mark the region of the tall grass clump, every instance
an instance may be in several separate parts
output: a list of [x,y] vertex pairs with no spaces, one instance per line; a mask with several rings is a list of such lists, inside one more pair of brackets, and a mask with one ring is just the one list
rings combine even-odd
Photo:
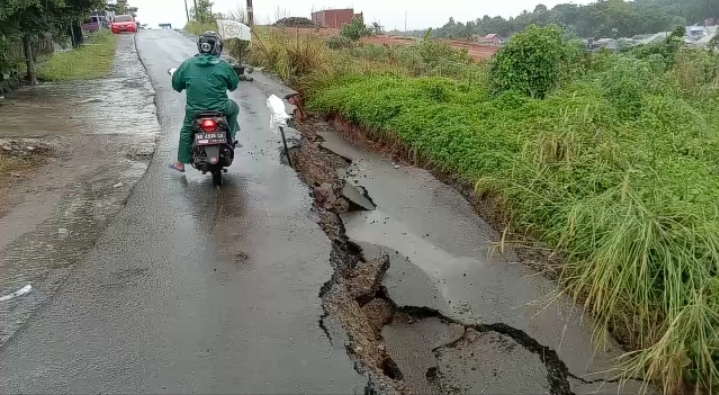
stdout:
[[[637,351],[627,354],[620,364],[624,377],[641,377],[660,382],[668,393],[688,382],[716,393],[719,377],[719,178],[719,91],[713,54],[667,49],[674,58],[666,64],[664,54],[607,54],[591,57],[579,48],[567,48],[554,28],[532,28],[500,52],[487,78],[470,80],[380,72],[356,78],[340,78],[310,93],[309,107],[316,111],[343,115],[353,122],[400,140],[443,170],[450,171],[504,202],[514,228],[528,233],[564,252],[567,260],[561,279],[568,292],[594,315],[598,334],[610,330]],[[526,64],[518,60],[530,55]]]

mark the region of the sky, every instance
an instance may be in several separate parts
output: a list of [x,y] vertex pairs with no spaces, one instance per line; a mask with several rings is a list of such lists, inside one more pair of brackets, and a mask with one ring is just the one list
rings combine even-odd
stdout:
[[[427,0],[420,3],[415,0],[293,0],[289,1],[271,0],[253,0],[255,24],[266,24],[285,16],[310,17],[311,11],[332,8],[354,8],[356,12],[363,12],[366,23],[378,22],[387,30],[405,30],[405,10],[407,14],[407,29],[411,30],[442,26],[453,16],[459,23],[480,18],[485,15],[509,17],[517,15],[526,9],[531,11],[540,2],[550,8],[560,3],[573,2],[579,4],[587,4],[591,0],[507,0],[503,1],[489,0],[442,0],[434,2]],[[139,7],[137,20],[154,28],[160,23],[171,23],[174,28],[181,28],[186,22],[185,5],[184,0],[128,0],[129,5]],[[214,0],[213,12],[226,12],[245,6],[245,0]],[[194,0],[187,0],[190,8]]]

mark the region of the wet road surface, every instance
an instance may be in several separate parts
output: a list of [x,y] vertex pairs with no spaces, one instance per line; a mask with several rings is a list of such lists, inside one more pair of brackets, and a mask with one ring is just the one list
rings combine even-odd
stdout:
[[133,36],[122,36],[113,71],[108,79],[43,84],[32,88],[27,87],[9,93],[0,108],[0,116],[7,121],[7,127],[0,128],[0,138],[24,141],[30,145],[47,144],[53,151],[45,165],[30,174],[30,181],[14,183],[2,192],[3,206],[9,210],[0,217],[0,295],[5,295],[29,284],[35,289],[31,294],[15,301],[0,304],[0,347],[25,323],[34,310],[49,301],[77,262],[86,255],[116,213],[123,208],[128,195],[145,172],[160,131],[153,101],[154,95],[150,81],[137,57]]
[[278,137],[268,131],[267,92],[244,82],[232,97],[241,104],[239,140],[243,144],[221,190],[212,189],[210,178],[190,170],[186,177],[168,173],[167,164],[175,159],[185,97],[171,90],[167,71],[195,53],[195,44],[173,31],[147,30],[136,35],[137,49],[153,83],[162,135],[146,175],[138,182],[129,200],[91,250],[76,266],[55,296],[5,344],[0,355],[0,393],[116,392],[136,393],[361,393],[368,381],[356,373],[341,344],[333,347],[318,324],[323,312],[318,292],[332,274],[328,262],[330,244],[311,216],[312,201],[293,171],[279,162]]

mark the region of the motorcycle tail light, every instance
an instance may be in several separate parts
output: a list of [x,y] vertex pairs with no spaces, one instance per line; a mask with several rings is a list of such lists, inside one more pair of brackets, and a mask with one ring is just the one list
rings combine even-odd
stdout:
[[207,120],[203,120],[201,124],[201,128],[206,132],[210,133],[214,133],[217,129],[217,124],[214,120],[210,119],[205,119]]

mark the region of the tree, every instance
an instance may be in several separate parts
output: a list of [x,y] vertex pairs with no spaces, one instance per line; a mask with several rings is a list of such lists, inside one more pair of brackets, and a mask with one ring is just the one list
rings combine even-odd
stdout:
[[687,19],[681,16],[675,16],[672,20],[672,25],[671,27],[672,29],[678,26],[687,26]]
[[192,18],[196,21],[204,23],[210,22],[214,20],[212,9],[214,3],[208,0],[197,0],[196,7],[192,7],[190,10],[191,19]]
[[[82,21],[94,10],[101,9],[104,4],[104,0],[5,0],[0,6],[0,37],[5,41],[9,38],[20,38],[23,43],[28,82],[32,85],[37,83],[35,72],[35,57],[34,48],[38,34],[50,33],[54,35],[62,35],[66,28]],[[5,70],[8,64],[0,64],[1,72]]]
[[448,37],[450,34],[457,37],[468,36],[475,34],[485,35],[491,33],[496,33],[505,36],[521,31],[534,24],[541,26],[556,24],[581,37],[630,37],[640,34],[652,34],[672,29],[681,22],[683,26],[701,23],[708,19],[719,18],[719,0],[600,0],[586,5],[580,5],[568,3],[560,4],[549,10],[542,4],[537,5],[533,12],[525,11],[514,18],[506,19],[498,16],[493,18],[485,16],[464,25],[450,18],[449,22],[434,32],[437,37]]

